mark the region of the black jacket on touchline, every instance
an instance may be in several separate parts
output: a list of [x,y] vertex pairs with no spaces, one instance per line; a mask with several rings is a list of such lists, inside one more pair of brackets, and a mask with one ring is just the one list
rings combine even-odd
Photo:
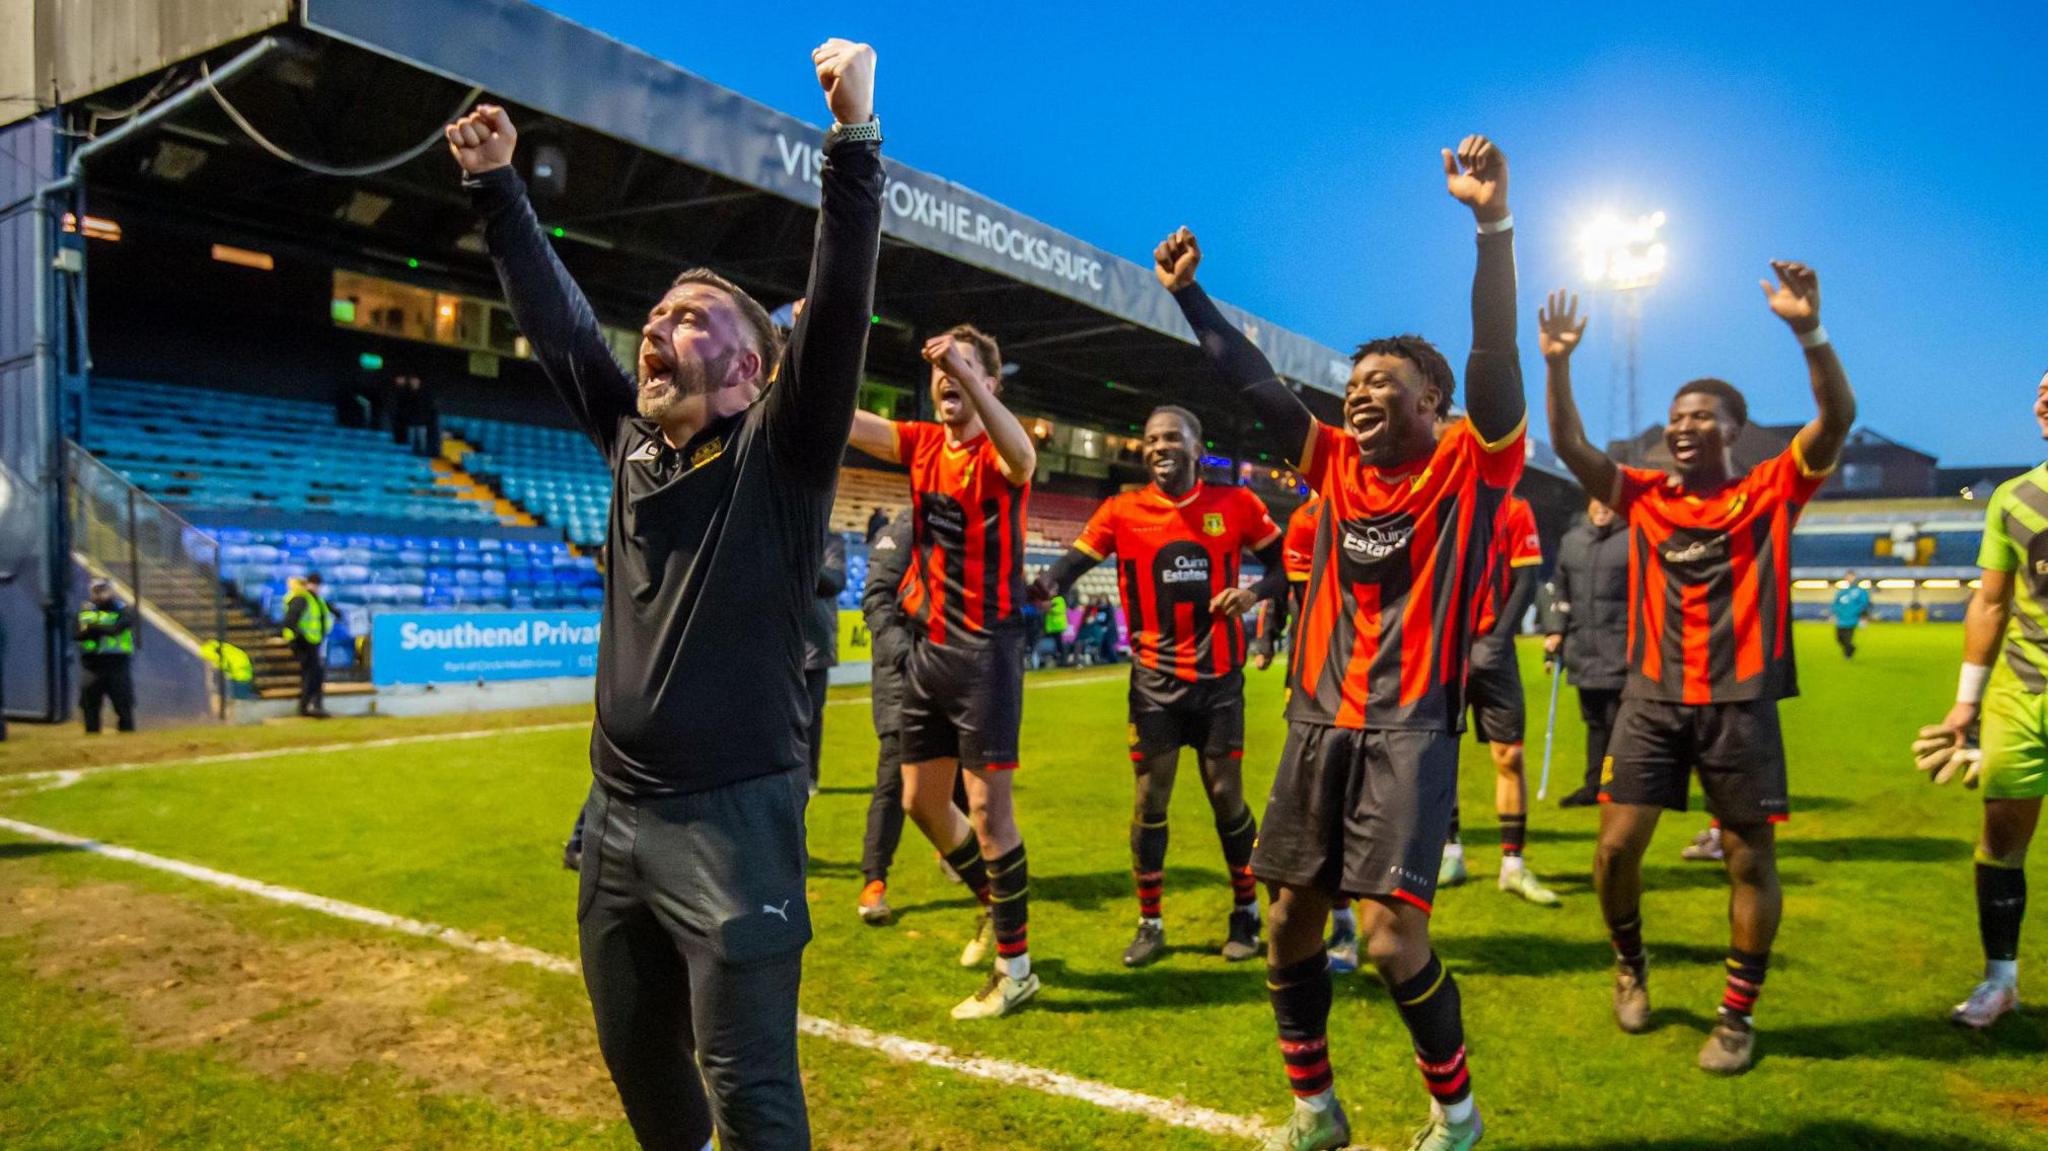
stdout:
[[636,380],[615,360],[593,310],[543,234],[517,172],[506,166],[465,180],[510,309],[547,378],[606,461],[614,483],[603,546],[606,572],[591,747],[594,774],[608,792],[633,802],[703,791],[806,766],[811,709],[804,674],[803,622],[813,606],[840,464],[848,440],[871,320],[884,182],[879,143],[833,139],[824,146],[819,212],[806,306],[760,400],[743,411],[709,423],[685,445],[670,446],[657,423],[638,417]]
[[913,549],[914,519],[907,508],[896,515],[870,542],[867,576],[862,598],[862,613],[871,638],[871,706],[878,735],[898,730],[904,686],[904,670],[912,643],[907,620],[899,605],[899,588]]
[[845,588],[847,580],[846,542],[841,534],[828,533],[813,599],[806,617],[804,633],[805,671],[828,669],[838,664],[838,597]]
[[1629,531],[1619,519],[1600,529],[1582,517],[1565,534],[1560,542],[1549,601],[1541,622],[1546,635],[1563,634],[1562,659],[1572,684],[1580,689],[1620,691],[1627,682],[1627,655]]

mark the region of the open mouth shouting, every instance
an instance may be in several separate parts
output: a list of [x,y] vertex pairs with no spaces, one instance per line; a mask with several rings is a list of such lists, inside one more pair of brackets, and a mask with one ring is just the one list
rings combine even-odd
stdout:
[[643,341],[639,358],[640,391],[643,396],[658,395],[670,389],[674,385],[675,368],[668,358],[653,344]]
[[940,386],[936,400],[937,415],[942,422],[955,422],[963,413],[966,401],[960,387],[949,380]]
[[1689,467],[1702,458],[1704,447],[1698,437],[1688,434],[1680,434],[1669,437],[1669,446],[1674,462],[1681,467]]
[[1345,419],[1347,429],[1361,450],[1369,451],[1382,441],[1387,425],[1387,414],[1383,407],[1369,401],[1355,401],[1346,405]]

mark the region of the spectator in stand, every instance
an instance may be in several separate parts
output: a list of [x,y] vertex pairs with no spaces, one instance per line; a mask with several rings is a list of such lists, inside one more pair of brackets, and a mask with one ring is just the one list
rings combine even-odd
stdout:
[[409,445],[415,453],[430,457],[440,454],[442,436],[437,403],[418,375],[401,375],[394,380],[392,406],[392,426],[394,442]]
[[135,613],[131,606],[119,600],[108,580],[96,579],[90,584],[90,602],[79,612],[75,632],[82,674],[80,703],[85,734],[100,734],[103,700],[111,703],[117,719],[117,729],[121,732],[135,732],[135,699],[131,669],[134,646]]
[[838,532],[829,532],[809,614],[804,622],[805,678],[810,700],[809,753],[809,792],[816,796],[819,787],[824,715],[830,669],[838,663],[838,598],[846,585],[846,541]]
[[889,526],[891,519],[890,515],[884,508],[877,506],[872,511],[866,526],[865,539],[868,544],[872,545],[880,533]]
[[1602,766],[1627,677],[1626,638],[1630,536],[1613,511],[1598,500],[1591,500],[1586,513],[1562,538],[1543,619],[1546,659],[1554,665],[1559,659],[1577,692],[1580,712],[1586,731],[1584,780],[1581,786],[1559,800],[1563,808],[1597,805]]

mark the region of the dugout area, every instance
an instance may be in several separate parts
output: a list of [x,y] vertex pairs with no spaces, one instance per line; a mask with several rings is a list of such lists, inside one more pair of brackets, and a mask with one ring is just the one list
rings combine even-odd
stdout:
[[[65,442],[97,443],[95,387],[129,380],[328,403],[357,383],[409,372],[431,379],[442,413],[559,426],[564,420],[503,305],[439,126],[480,97],[507,105],[520,129],[518,165],[559,252],[628,356],[646,308],[682,266],[708,264],[775,308],[802,295],[815,217],[818,126],[755,102],[520,0],[325,0],[68,6],[17,0],[0,6],[10,26],[32,31],[0,65],[0,223],[0,563],[8,714],[55,720],[72,694],[68,634],[82,535]],[[1142,482],[1132,438],[1150,408],[1169,399],[1192,406],[1206,423],[1212,477],[1252,477],[1282,514],[1294,496],[1245,416],[1203,394],[1207,370],[1172,302],[1142,267],[937,177],[891,161],[865,407],[909,418],[924,404],[920,340],[953,322],[978,321],[1003,341],[1008,401],[1040,435],[1046,515],[1075,517],[1123,483]],[[1226,306],[1312,404],[1332,415],[1348,361],[1337,351]],[[1577,504],[1568,480],[1538,452],[1525,487],[1553,539]]]

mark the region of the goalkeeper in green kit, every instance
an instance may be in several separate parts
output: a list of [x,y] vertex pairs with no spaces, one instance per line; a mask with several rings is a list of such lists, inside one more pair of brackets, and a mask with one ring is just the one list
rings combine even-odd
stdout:
[[[1986,959],[1984,979],[1950,1015],[1957,1024],[1981,1030],[2017,1007],[2017,951],[2026,898],[2024,862],[2048,788],[2048,463],[2000,486],[1989,502],[1979,558],[1982,576],[1966,615],[1964,657],[1955,704],[1942,723],[1922,728],[1914,745],[1917,766],[1941,784],[1960,774],[1966,787],[1982,786],[1986,797],[1983,830],[1976,852],[1975,876],[1980,932]],[[2033,415],[2048,440],[2048,372],[2038,382]],[[1995,675],[1992,664],[2002,645],[2005,673]],[[1981,720],[1981,746],[1972,738]]]

